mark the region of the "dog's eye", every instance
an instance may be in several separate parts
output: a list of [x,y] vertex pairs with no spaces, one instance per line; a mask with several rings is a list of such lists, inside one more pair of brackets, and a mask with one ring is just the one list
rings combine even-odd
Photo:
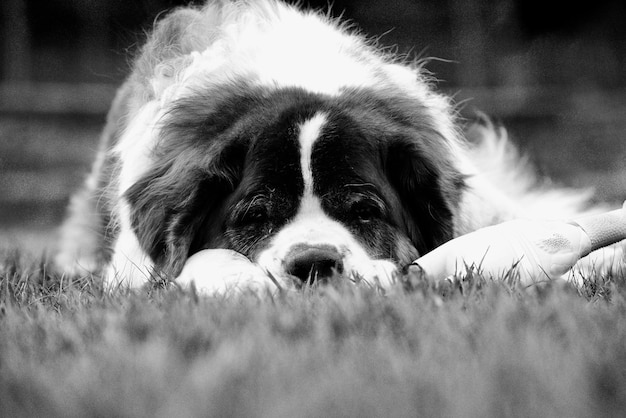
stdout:
[[365,201],[359,201],[352,204],[351,211],[353,215],[358,221],[363,222],[368,222],[381,216],[381,211],[379,207],[373,202]]
[[241,211],[235,218],[235,223],[239,225],[243,225],[256,224],[264,222],[268,217],[268,211],[266,207],[261,205],[256,205],[253,207],[249,207],[245,210]]

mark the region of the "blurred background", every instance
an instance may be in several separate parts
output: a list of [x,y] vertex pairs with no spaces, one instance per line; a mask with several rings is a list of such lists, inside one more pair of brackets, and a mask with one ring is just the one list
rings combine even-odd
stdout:
[[[502,121],[541,174],[551,177],[556,185],[596,188],[598,199],[616,205],[626,198],[626,4],[623,0],[603,0],[576,2],[561,0],[335,0],[332,13],[353,20],[364,33],[382,36],[379,43],[397,48],[400,53],[432,58],[426,68],[438,77],[438,87],[462,104],[462,115],[469,116],[478,109]],[[145,33],[160,12],[189,1],[154,0],[0,0],[0,248],[22,245],[36,253],[53,241],[55,229],[62,220],[71,191],[81,185],[97,148],[98,136],[114,92],[128,72],[131,57],[143,41]],[[302,1],[307,6],[326,8],[328,1]]]

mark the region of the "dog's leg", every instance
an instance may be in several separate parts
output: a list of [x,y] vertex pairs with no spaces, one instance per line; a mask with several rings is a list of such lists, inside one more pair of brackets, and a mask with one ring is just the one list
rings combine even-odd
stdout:
[[97,209],[97,168],[88,177],[82,189],[70,199],[69,215],[60,230],[59,250],[55,259],[56,266],[60,271],[72,275],[82,275],[97,272],[103,260],[102,245],[101,217]]
[[209,295],[245,291],[250,291],[259,293],[265,291],[274,292],[278,290],[280,285],[272,280],[259,266],[253,263],[244,256],[232,250],[220,249],[202,250],[188,259],[182,272],[176,279],[175,283],[184,288],[193,286],[198,292]]
[[137,289],[148,282],[152,276],[154,268],[153,263],[141,248],[139,243],[135,235],[130,228],[125,228],[122,225],[121,231],[115,243],[111,260],[104,272],[104,288],[107,290],[113,290],[120,287]]
[[57,251],[54,261],[56,269],[63,273],[73,275],[82,275],[92,273],[99,273],[110,257],[110,243],[118,234],[112,199],[110,193],[116,170],[116,158],[109,152],[122,130],[132,94],[132,87],[128,82],[118,92],[107,118],[107,122],[100,140],[99,150],[91,171],[81,189],[71,198],[66,219],[59,230],[59,238]]

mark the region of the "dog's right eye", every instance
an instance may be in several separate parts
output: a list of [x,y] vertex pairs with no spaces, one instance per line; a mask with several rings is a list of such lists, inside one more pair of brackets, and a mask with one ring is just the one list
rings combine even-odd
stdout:
[[269,215],[268,212],[267,207],[263,205],[257,204],[258,205],[250,206],[242,210],[235,215],[233,220],[235,225],[241,226],[253,224],[258,224],[263,222],[267,220]]

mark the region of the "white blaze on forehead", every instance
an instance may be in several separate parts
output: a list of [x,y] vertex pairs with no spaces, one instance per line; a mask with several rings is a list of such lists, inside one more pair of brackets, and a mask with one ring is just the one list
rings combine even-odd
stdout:
[[304,191],[301,203],[299,214],[304,211],[309,211],[312,207],[321,209],[318,198],[313,195],[313,173],[311,165],[311,161],[313,146],[315,142],[319,137],[326,120],[326,115],[319,113],[313,117],[300,125],[299,141],[300,145],[300,155],[301,169],[304,186]]
[[391,261],[370,259],[366,251],[344,225],[333,219],[324,212],[319,197],[314,194],[314,178],[311,162],[313,149],[322,132],[324,125],[327,121],[326,114],[318,113],[300,125],[299,138],[301,167],[304,189],[299,208],[295,218],[276,234],[268,248],[260,253],[254,261],[265,270],[270,272],[277,278],[286,278],[289,274],[285,269],[285,259],[293,248],[300,245],[315,246],[330,246],[335,249],[342,259],[344,270],[348,275],[356,275],[370,282],[390,283],[395,266]]

